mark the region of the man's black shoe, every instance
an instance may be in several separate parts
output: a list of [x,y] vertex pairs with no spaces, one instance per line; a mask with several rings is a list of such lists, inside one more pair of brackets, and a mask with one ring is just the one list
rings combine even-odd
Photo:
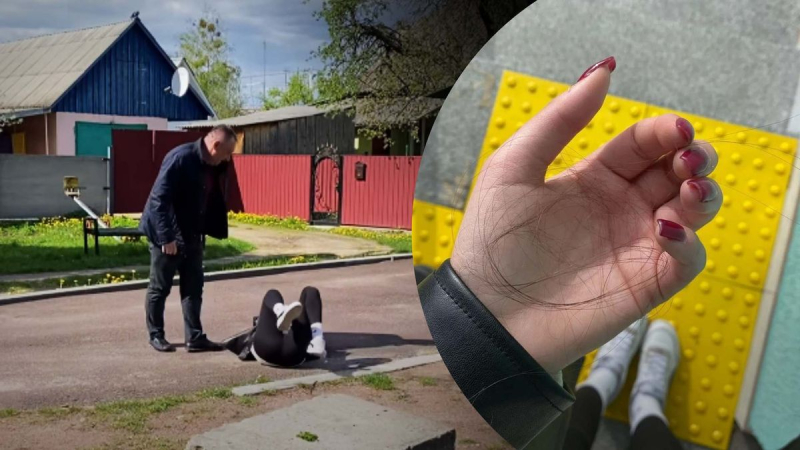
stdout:
[[210,341],[206,336],[202,336],[202,337],[192,342],[187,343],[186,348],[188,352],[211,352],[222,351],[226,349],[223,346],[217,343]]
[[175,348],[163,337],[155,337],[150,340],[150,345],[156,350],[160,352],[174,352]]

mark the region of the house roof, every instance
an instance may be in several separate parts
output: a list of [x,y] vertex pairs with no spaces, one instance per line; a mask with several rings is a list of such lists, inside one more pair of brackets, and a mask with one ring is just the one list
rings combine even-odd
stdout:
[[[177,67],[173,61],[164,51],[136,16],[132,19],[112,24],[39,36],[11,42],[0,43],[0,114],[12,113],[20,117],[42,113],[53,107],[132,26],[139,26],[153,42],[163,56],[173,67]],[[197,83],[192,79],[192,91],[205,107],[213,114],[213,109]]]
[[0,112],[21,111],[50,108],[106,51],[133,23],[131,20],[114,24],[41,36],[0,44]]
[[260,111],[250,114],[226,119],[210,121],[201,121],[183,122],[176,124],[182,128],[207,128],[223,124],[235,127],[274,122],[298,118],[325,114],[326,110],[311,106],[290,106],[264,111]]
[[173,127],[186,129],[193,128],[210,128],[214,126],[223,124],[236,127],[275,122],[324,114],[330,110],[337,113],[355,106],[356,113],[353,122],[356,127],[369,126],[375,124],[403,127],[423,118],[433,116],[441,107],[444,100],[440,99],[422,97],[424,98],[401,98],[372,100],[368,102],[361,100],[345,100],[329,107],[321,106],[292,106],[257,112],[228,119],[181,122],[172,122]]

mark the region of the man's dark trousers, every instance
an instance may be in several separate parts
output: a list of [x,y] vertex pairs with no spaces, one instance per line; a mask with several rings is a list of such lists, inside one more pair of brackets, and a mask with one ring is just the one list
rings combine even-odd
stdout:
[[146,301],[146,319],[151,341],[155,337],[164,338],[164,316],[165,302],[170,293],[176,271],[180,274],[180,291],[184,321],[186,344],[194,342],[203,336],[200,318],[204,281],[203,272],[203,247],[201,242],[198,238],[197,242],[187,243],[179,247],[178,255],[165,255],[160,246],[150,244],[151,263],[150,268],[150,282],[147,290]]

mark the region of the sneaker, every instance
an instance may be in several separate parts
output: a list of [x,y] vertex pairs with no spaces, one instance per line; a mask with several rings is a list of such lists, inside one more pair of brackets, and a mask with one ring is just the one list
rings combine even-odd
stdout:
[[630,363],[633,357],[639,349],[646,332],[648,320],[646,316],[634,322],[604,345],[599,349],[592,364],[591,370],[593,373],[596,369],[603,368],[612,373],[616,382],[613,389],[610,393],[609,400],[616,398],[622,388],[625,381]]
[[278,316],[277,321],[277,328],[283,332],[287,332],[291,327],[292,322],[299,317],[302,313],[303,309],[302,304],[298,302],[293,303],[285,306],[282,310]]
[[327,354],[325,346],[326,345],[323,336],[319,336],[312,338],[307,348],[307,354],[310,356],[315,357],[320,359],[324,359]]
[[668,321],[658,320],[652,323],[647,331],[644,341],[638,368],[638,374],[632,389],[631,402],[637,395],[642,394],[650,395],[658,400],[663,408],[670,382],[679,362],[680,354],[680,346],[678,337],[674,328]]

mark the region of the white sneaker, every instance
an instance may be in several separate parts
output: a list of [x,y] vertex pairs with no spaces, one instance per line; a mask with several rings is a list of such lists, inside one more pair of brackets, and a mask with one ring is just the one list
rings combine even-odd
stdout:
[[308,355],[321,359],[325,358],[327,354],[325,346],[326,345],[323,336],[315,336],[310,342],[307,348]]
[[277,322],[277,328],[283,332],[287,332],[291,327],[292,322],[299,317],[302,313],[303,309],[302,304],[298,302],[293,303],[285,306],[282,310],[278,315]]
[[613,381],[607,382],[607,386],[614,382],[613,389],[610,385],[606,390],[609,402],[616,398],[622,388],[625,381],[630,363],[633,357],[639,349],[646,332],[648,320],[646,316],[634,322],[604,345],[598,351],[592,365],[590,373],[601,368],[606,369],[614,375]]
[[639,363],[637,377],[633,386],[631,396],[631,403],[633,403],[637,395],[643,394],[651,396],[658,400],[662,408],[664,404],[671,379],[677,367],[680,356],[680,346],[677,334],[673,326],[665,320],[657,320],[652,323],[647,331],[644,341]]

